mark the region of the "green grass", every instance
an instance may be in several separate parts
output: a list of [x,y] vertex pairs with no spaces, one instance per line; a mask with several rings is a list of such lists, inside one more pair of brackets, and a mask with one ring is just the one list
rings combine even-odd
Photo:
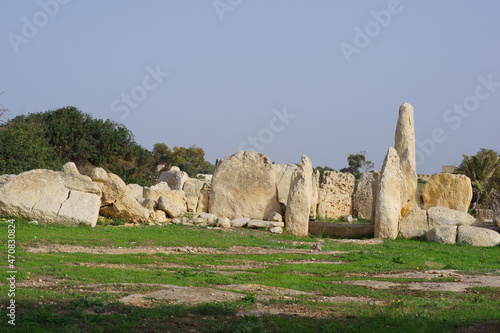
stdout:
[[[429,243],[421,241],[399,239],[376,245],[339,243],[331,239],[323,239],[323,252],[312,251],[310,246],[320,239],[313,237],[298,238],[290,235],[274,235],[266,232],[245,229],[226,231],[179,226],[125,228],[120,226],[72,227],[50,225],[32,225],[17,218],[16,227],[16,282],[23,285],[16,290],[17,317],[15,329],[6,323],[6,315],[8,285],[0,284],[1,331],[8,329],[20,332],[152,332],[160,331],[185,332],[193,331],[212,332],[451,332],[474,323],[489,323],[500,326],[500,289],[491,287],[473,288],[464,293],[410,290],[403,286],[382,290],[340,283],[346,280],[371,280],[372,274],[443,269],[454,269],[467,274],[490,274],[500,278],[500,247],[484,248]],[[162,284],[224,289],[231,284],[253,284],[292,289],[315,294],[284,298],[278,294],[264,301],[255,293],[241,292],[241,300],[188,306],[155,300],[149,308],[127,306],[118,301],[124,295],[163,289]],[[235,245],[271,249],[304,249],[304,253],[234,254],[185,253],[167,254],[163,253],[105,254],[75,253],[31,253],[26,249],[50,244],[134,248],[142,246],[155,247],[205,247],[225,250]],[[341,296],[372,298],[382,304],[318,302],[316,297]],[[402,283],[431,282],[453,282],[457,277],[437,276],[429,279],[386,277],[375,280]],[[235,314],[256,309],[263,306],[281,308],[285,314],[256,316]],[[0,245],[3,254],[7,248],[7,223],[0,223]],[[305,311],[318,316],[295,316],[292,311]],[[39,280],[51,282],[47,285],[37,286]],[[7,274],[5,268],[1,274],[4,281]],[[329,255],[326,251],[344,251]],[[99,287],[89,287],[93,284],[103,285]],[[322,262],[343,262],[338,264]]]

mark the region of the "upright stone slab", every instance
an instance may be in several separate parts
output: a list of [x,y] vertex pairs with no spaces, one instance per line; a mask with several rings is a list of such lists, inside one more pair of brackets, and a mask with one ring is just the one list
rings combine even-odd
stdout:
[[360,218],[368,219],[373,222],[375,219],[375,205],[377,194],[378,183],[380,176],[380,172],[376,171],[371,172],[366,172],[362,174],[359,181],[354,194],[353,199],[353,212]]
[[223,216],[232,219],[240,217],[248,217],[256,219],[262,219],[266,218],[273,212],[280,212],[281,208],[277,196],[275,174],[272,169],[272,163],[270,159],[263,154],[251,151],[240,151],[230,156],[222,159],[217,165],[212,179],[211,190],[209,200],[209,212],[218,216]]
[[186,194],[187,210],[189,212],[196,212],[197,207],[200,194],[203,187],[205,183],[204,181],[198,179],[194,179],[190,178],[189,180],[184,183],[184,185],[183,189]]
[[204,212],[208,213],[209,209],[209,200],[211,189],[211,180],[206,182],[205,182],[201,190],[198,198],[198,202],[196,210],[196,213],[200,213]]
[[402,204],[402,213],[404,217],[407,214],[413,209],[419,206],[419,198],[417,184],[418,177],[416,170],[415,132],[414,127],[414,110],[411,104],[405,103],[399,107],[399,114],[395,136],[395,149],[399,157],[401,170],[402,172],[406,190],[405,191]]
[[326,218],[339,219],[346,215],[350,215],[352,212],[352,197],[354,192],[355,182],[355,177],[350,173],[340,173],[333,171],[325,171],[323,175],[323,180],[319,189],[319,196],[318,215],[322,218]]
[[293,173],[297,168],[297,164],[273,164],[272,169],[275,176],[276,184],[276,190],[278,194],[278,201],[286,206],[290,189],[292,178]]
[[301,162],[298,167],[294,172],[292,176],[292,180],[285,217],[285,227],[290,233],[296,236],[307,236],[308,232],[309,217],[311,208],[312,198],[312,184],[313,170],[311,161],[307,156],[303,155],[301,159]]
[[439,206],[464,212],[467,212],[472,199],[472,187],[470,179],[464,175],[458,175],[446,173],[439,173],[431,176],[422,189],[422,196],[425,210],[426,209]]
[[319,197],[319,192],[320,184],[319,182],[320,178],[320,174],[319,170],[314,170],[312,176],[312,197],[310,215],[311,218],[316,218],[318,209]]
[[404,193],[404,188],[405,180],[401,170],[399,156],[394,148],[389,148],[388,152],[384,160],[380,178],[376,203],[375,228],[375,238],[386,238],[395,239],[398,234],[399,221],[401,217],[402,202],[402,197]]

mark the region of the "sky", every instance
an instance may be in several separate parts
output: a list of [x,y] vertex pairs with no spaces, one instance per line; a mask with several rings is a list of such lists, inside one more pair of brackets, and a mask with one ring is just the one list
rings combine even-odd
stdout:
[[284,0],[158,0],[140,1],[118,0],[71,0],[0,1],[0,93],[0,104],[11,110],[11,116],[52,110],[71,105],[97,118],[110,119],[123,124],[133,132],[138,143],[150,150],[160,141],[171,147],[196,145],[203,148],[207,159],[212,163],[239,150],[254,150],[264,153],[277,163],[298,163],[302,154],[308,155],[315,166],[329,166],[338,170],[347,166],[347,155],[364,151],[379,171],[388,147],[393,147],[399,106],[405,102],[413,104],[417,145],[417,172],[423,174],[440,173],[442,165],[460,164],[463,154],[474,155],[481,147],[500,151],[500,2],[496,0],[471,1],[391,0],[378,1]]

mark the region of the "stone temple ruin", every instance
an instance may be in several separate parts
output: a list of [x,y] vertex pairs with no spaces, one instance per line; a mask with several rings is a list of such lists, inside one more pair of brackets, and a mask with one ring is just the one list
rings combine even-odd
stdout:
[[[429,177],[420,194],[417,181],[414,121],[414,110],[410,104],[404,103],[399,109],[394,146],[388,149],[381,171],[365,172],[357,182],[352,174],[325,170],[321,184],[319,172],[313,170],[311,159],[304,155],[299,164],[275,164],[264,154],[251,151],[240,151],[221,160],[217,165],[213,175],[200,175],[195,179],[175,167],[161,173],[156,185],[144,188],[136,184],[125,184],[121,178],[100,168],[96,168],[86,175],[81,175],[73,163],[66,164],[62,171],[32,170],[16,175],[0,175],[0,216],[17,216],[42,222],[71,225],[86,224],[92,226],[96,225],[99,214],[119,218],[135,224],[146,223],[163,225],[167,223],[188,224],[224,228],[248,227],[253,228],[264,228],[279,234],[284,229],[295,236],[305,236],[310,233],[349,237],[373,237],[386,239],[424,237],[431,241],[446,243],[461,243],[482,246],[494,246],[500,244],[500,235],[497,231],[476,226],[477,220],[466,212],[472,197],[471,181],[467,176],[441,173]],[[317,217],[337,220],[345,218],[352,223],[351,214],[373,222],[366,224],[340,224],[312,221]]]

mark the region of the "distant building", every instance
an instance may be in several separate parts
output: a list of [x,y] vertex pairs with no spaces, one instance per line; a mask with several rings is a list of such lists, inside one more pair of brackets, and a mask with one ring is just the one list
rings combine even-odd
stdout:
[[442,168],[442,172],[450,173],[454,173],[457,170],[458,166],[452,165],[443,165]]

